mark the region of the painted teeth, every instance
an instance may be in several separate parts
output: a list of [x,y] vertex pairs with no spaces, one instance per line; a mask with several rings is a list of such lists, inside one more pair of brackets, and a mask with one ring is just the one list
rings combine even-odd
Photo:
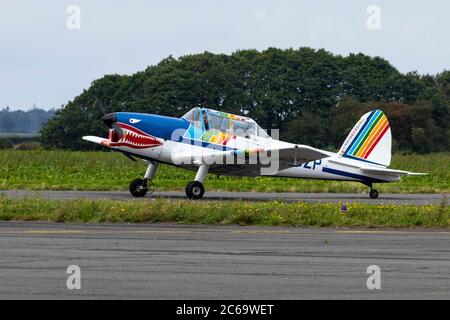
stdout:
[[141,147],[148,145],[151,145],[152,139],[149,137],[133,131],[127,129],[123,129],[124,133],[123,142],[127,143],[134,146]]

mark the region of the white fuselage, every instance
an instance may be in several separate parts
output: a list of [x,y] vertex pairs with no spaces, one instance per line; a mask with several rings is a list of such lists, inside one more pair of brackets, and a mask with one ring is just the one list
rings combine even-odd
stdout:
[[[266,176],[330,180],[357,181],[365,183],[369,183],[370,180],[378,182],[391,182],[400,180],[399,176],[393,176],[374,174],[369,175],[361,170],[361,162],[355,160],[343,158],[335,153],[323,151],[330,155],[328,158],[304,163],[291,164],[269,172],[262,170],[257,173],[253,170],[240,170],[236,172],[232,170],[226,172],[220,171],[220,175],[255,176]],[[182,154],[200,155],[207,153],[216,152],[214,148],[209,147],[205,147],[200,144],[194,145],[182,142],[160,139],[161,145],[156,147],[145,149],[135,149],[127,147],[120,147],[114,148],[149,159],[153,159],[163,163],[176,165],[187,169],[196,170],[195,165],[189,164],[178,164],[173,162],[174,156]],[[272,139],[263,139],[253,140],[241,137],[238,137],[227,144],[227,148],[231,148],[239,150],[248,150],[254,148],[272,148],[270,147],[289,148],[295,146],[294,144]],[[216,173],[213,167],[208,172]]]

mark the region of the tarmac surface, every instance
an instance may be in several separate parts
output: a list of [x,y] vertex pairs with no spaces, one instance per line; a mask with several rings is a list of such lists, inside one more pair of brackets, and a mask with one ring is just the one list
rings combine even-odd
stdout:
[[[428,205],[433,204],[437,205],[442,204],[445,199],[447,205],[449,205],[448,196],[441,194],[380,194],[377,199],[371,199],[368,194],[336,193],[268,193],[246,192],[206,192],[203,199],[210,200],[238,200],[261,201],[270,201],[279,200],[287,202],[293,202],[340,203],[396,204],[399,205]],[[0,191],[10,198],[33,197],[38,197],[46,199],[57,199],[62,200],[83,198],[84,199],[100,199],[131,200],[135,199],[128,192],[122,191],[37,191],[15,190],[7,190],[5,191]],[[147,200],[157,198],[182,199],[186,199],[185,192],[169,191],[167,192],[156,192],[138,200]]]
[[[443,230],[372,230],[265,227],[215,226],[189,226],[165,224],[69,224],[22,222],[0,222],[0,299],[240,299],[450,299],[450,232]],[[66,283],[69,276],[66,272],[69,265],[78,265],[81,271],[81,290],[68,290]],[[369,276],[366,269],[373,264],[380,267],[381,289],[369,290],[366,283]]]

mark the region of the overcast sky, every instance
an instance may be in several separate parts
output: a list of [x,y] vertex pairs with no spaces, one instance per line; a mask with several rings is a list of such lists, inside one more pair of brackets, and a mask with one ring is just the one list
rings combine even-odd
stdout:
[[[62,106],[89,87],[90,83],[106,74],[132,74],[158,62],[171,54],[175,56],[206,51],[217,53],[230,53],[238,49],[255,48],[262,51],[270,46],[281,48],[308,46],[315,48],[324,48],[334,53],[345,55],[351,52],[362,52],[369,55],[384,57],[402,72],[416,70],[420,73],[437,73],[450,68],[450,0],[412,1],[350,0],[344,1],[318,0],[314,1],[210,0],[118,1],[83,0],[26,1],[0,0],[0,108],[5,107],[28,109],[35,105],[46,109]],[[77,5],[80,9],[80,29],[68,29],[67,20],[77,15],[67,13],[69,5]],[[370,5],[376,5],[382,10],[378,21],[376,11],[367,10]],[[73,28],[79,26],[71,19],[68,24]]]

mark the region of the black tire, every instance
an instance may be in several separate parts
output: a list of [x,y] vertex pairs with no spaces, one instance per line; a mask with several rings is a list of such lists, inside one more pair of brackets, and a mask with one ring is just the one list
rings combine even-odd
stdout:
[[370,198],[374,199],[378,198],[379,193],[378,192],[377,190],[373,189],[370,191]]
[[132,196],[137,197],[144,197],[146,194],[148,190],[148,186],[146,181],[143,179],[135,179],[130,183],[129,190]]
[[204,187],[202,183],[198,181],[193,181],[189,183],[186,188],[186,195],[189,199],[198,200],[196,199],[201,199],[203,196],[205,191]]

